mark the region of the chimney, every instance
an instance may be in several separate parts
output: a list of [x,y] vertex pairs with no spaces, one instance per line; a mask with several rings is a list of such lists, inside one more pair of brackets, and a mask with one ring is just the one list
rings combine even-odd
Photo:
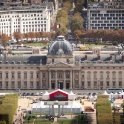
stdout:
[[87,55],[85,55],[85,60],[87,60]]
[[124,54],[122,54],[122,62],[124,62]]
[[100,59],[100,54],[97,54],[97,57],[99,61]]

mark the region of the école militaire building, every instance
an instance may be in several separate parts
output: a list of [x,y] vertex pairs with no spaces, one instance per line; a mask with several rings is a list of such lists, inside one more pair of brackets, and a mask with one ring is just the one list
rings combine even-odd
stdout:
[[36,54],[32,55],[12,55],[2,54],[0,57],[0,89],[31,89],[65,89],[96,89],[117,88],[123,88],[124,86],[124,54],[92,54],[94,53],[88,54],[84,54],[81,52],[75,52],[69,42],[65,40],[63,36],[58,36],[57,40],[53,42],[51,46],[48,49],[48,53],[45,55],[41,54],[37,55]]

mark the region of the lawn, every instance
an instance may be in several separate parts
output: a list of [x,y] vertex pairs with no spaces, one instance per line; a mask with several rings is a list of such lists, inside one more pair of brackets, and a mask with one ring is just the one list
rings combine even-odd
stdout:
[[40,47],[44,47],[46,45],[42,43],[27,43],[23,45],[27,46],[31,46]]
[[[78,124],[86,124],[86,115],[85,114],[83,115],[79,116],[81,115],[76,116],[76,118],[74,119],[66,119],[58,118],[57,123],[60,124],[76,124],[78,121]],[[33,123],[33,120],[34,121],[34,123],[35,124],[50,124],[54,121],[52,120],[47,120],[49,119],[45,120],[47,119],[43,120],[45,119],[39,119],[41,118],[35,119],[35,118],[35,115],[29,115],[25,120],[24,122],[27,124],[29,123]],[[35,121],[34,120],[34,119],[36,120]]]

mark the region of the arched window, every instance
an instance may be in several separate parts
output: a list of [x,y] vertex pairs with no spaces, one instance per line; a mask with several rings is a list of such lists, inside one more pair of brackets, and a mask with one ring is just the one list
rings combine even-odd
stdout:
[[120,70],[118,76],[120,78],[122,78],[122,72]]
[[108,79],[110,76],[110,72],[108,70],[106,73],[106,78]]
[[33,72],[30,73],[30,77],[32,80],[33,76]]
[[87,73],[87,78],[91,78],[91,72],[89,70]]
[[103,72],[101,70],[100,74],[100,78],[103,78]]
[[114,70],[112,73],[112,78],[116,78],[116,72]]
[[97,78],[97,72],[95,72],[97,71],[93,72],[94,76],[94,78]]
[[11,73],[11,78],[14,78],[14,72]]
[[2,72],[0,72],[0,79],[2,79]]

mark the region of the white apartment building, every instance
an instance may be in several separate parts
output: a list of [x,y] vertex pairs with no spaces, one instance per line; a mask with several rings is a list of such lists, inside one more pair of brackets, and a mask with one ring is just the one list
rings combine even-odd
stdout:
[[114,1],[116,0],[113,1],[100,3],[92,5],[89,4],[87,12],[88,26],[88,30],[113,30],[117,28],[122,29],[120,30],[124,30],[124,6],[123,4],[121,5],[118,3],[122,3],[124,2],[122,0],[118,1]]
[[32,5],[30,6],[24,6],[12,7],[4,8],[6,7],[1,7],[0,10],[0,33],[4,33],[9,35],[7,36],[12,36],[14,32],[16,32],[20,31],[21,33],[34,32],[50,32],[50,12],[47,6],[36,5]]

